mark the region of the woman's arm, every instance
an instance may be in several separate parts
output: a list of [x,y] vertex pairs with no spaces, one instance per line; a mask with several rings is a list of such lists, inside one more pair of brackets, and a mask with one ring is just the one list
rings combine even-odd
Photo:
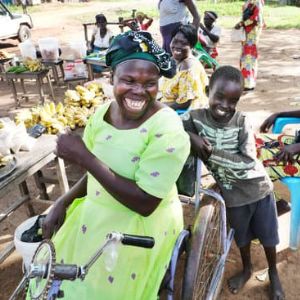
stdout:
[[196,6],[194,2],[192,1],[194,0],[184,0],[184,2],[188,9],[192,15],[193,16],[193,20],[192,22],[195,27],[198,28],[200,24],[200,17]]
[[82,140],[79,136],[63,134],[59,136],[57,143],[57,152],[58,156],[79,165],[87,170],[115,199],[130,209],[144,216],[149,216],[158,206],[161,200],[158,198],[146,193],[132,180],[123,177],[117,174],[110,169],[102,162],[95,157],[86,147]]
[[291,111],[275,113],[271,115],[264,121],[260,127],[260,132],[267,132],[274,124],[277,118],[282,117],[293,117],[300,118],[300,110],[294,110],[296,111]]
[[43,237],[47,239],[51,238],[54,232],[57,232],[62,225],[63,224],[68,206],[77,198],[84,197],[87,192],[87,177],[85,174],[67,193],[63,195],[59,198],[57,200],[50,211],[47,215],[43,223]]

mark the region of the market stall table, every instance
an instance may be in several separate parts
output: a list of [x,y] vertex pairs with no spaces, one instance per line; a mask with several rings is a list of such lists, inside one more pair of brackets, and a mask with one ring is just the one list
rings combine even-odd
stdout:
[[[0,223],[4,220],[19,207],[23,204],[27,204],[29,212],[29,215],[34,215],[34,211],[30,202],[31,198],[29,192],[26,182],[27,177],[34,175],[34,177],[42,199],[49,199],[46,190],[45,182],[49,182],[54,183],[56,180],[44,178],[41,169],[51,161],[55,161],[58,182],[61,190],[61,195],[67,192],[69,188],[64,166],[63,160],[57,158],[54,152],[56,145],[56,136],[47,135],[43,135],[37,139],[33,148],[28,152],[20,152],[16,155],[17,163],[16,169],[7,176],[0,180],[0,199],[2,200],[5,195],[17,189],[20,189],[20,198],[16,199],[6,210],[0,213]],[[0,254],[0,264],[14,249],[14,244],[12,241]]]
[[59,84],[59,76],[58,69],[59,69],[61,74],[62,80],[63,82],[64,76],[63,61],[62,59],[52,60],[44,60],[43,58],[42,63],[43,65],[47,67],[50,67],[52,71],[54,79],[54,81],[58,86]]
[[21,98],[28,98],[26,97],[33,95],[28,93],[27,94],[25,87],[25,80],[35,80],[37,87],[38,93],[41,103],[44,103],[45,98],[44,91],[43,82],[44,78],[46,78],[48,83],[49,90],[52,98],[54,101],[54,95],[52,86],[49,75],[49,69],[44,69],[44,70],[33,72],[28,71],[20,73],[4,72],[0,73],[0,77],[5,79],[10,83],[12,90],[12,91],[16,105],[16,107],[18,107],[20,103],[20,99],[18,97],[18,93],[16,87],[16,83],[19,78],[21,82],[22,91]]
[[98,66],[100,66],[106,69],[110,69],[107,66],[103,57],[101,58],[97,57],[93,58],[88,58],[87,56],[84,60],[85,64],[86,63],[88,71],[88,74],[89,80],[94,80],[94,78],[93,65]]

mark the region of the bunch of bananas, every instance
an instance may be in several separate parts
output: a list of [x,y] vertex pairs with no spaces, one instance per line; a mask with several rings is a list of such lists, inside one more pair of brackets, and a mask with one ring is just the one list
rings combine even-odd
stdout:
[[15,118],[15,122],[18,124],[23,122],[27,128],[35,125],[36,124],[40,124],[46,127],[47,133],[52,134],[56,134],[63,131],[67,126],[74,130],[76,126],[83,127],[86,125],[89,116],[93,114],[99,105],[107,101],[107,97],[104,95],[102,87],[97,83],[92,83],[86,87],[80,86],[81,85],[76,86],[76,90],[66,90],[65,95],[64,104],[60,102],[57,105],[53,102],[48,102],[43,105],[20,111]]
[[76,86],[75,90],[68,90],[65,92],[65,96],[64,103],[67,105],[79,107],[85,107],[89,108],[95,106],[97,106],[107,101],[107,97],[104,94],[102,87],[99,83],[91,83],[84,87],[80,85]]
[[43,67],[42,68],[42,64],[40,60],[36,59],[26,58],[23,62],[23,64],[28,70],[32,72],[36,72],[41,71]]
[[13,158],[13,156],[12,155],[8,155],[4,156],[0,153],[0,168],[6,166]]
[[0,50],[0,60],[10,58],[13,56],[7,52],[3,50]]

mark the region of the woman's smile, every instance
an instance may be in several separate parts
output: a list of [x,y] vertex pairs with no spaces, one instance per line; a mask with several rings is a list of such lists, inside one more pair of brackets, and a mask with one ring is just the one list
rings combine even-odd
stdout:
[[124,105],[127,110],[137,112],[142,111],[144,109],[146,102],[146,100],[136,100],[128,98],[125,98],[124,101]]

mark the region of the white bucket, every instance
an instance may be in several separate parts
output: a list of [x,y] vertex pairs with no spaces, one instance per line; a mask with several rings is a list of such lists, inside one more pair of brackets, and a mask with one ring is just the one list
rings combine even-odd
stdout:
[[22,223],[16,228],[14,236],[14,242],[16,250],[20,253],[23,259],[23,260],[24,265],[26,269],[27,271],[29,267],[34,254],[40,243],[41,242],[30,243],[26,242],[22,242],[20,239],[23,232],[27,230],[34,225],[38,217],[39,216],[35,216],[33,217],[28,219]]
[[57,38],[53,37],[48,37],[46,38],[42,38],[38,40],[38,43],[42,58],[45,60],[57,60],[59,57],[59,42]]
[[23,58],[27,58],[36,59],[37,58],[36,54],[36,50],[34,45],[31,40],[27,40],[22,43],[19,43],[18,47],[19,47],[21,54],[21,55]]

